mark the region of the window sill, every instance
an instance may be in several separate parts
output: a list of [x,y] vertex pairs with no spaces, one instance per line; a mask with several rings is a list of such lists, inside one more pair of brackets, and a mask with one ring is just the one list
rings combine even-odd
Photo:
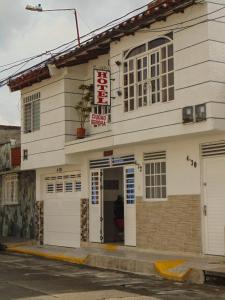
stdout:
[[168,198],[164,198],[160,199],[161,198],[150,199],[144,198],[144,202],[149,202],[153,203],[158,202],[164,202],[168,201]]
[[143,111],[147,109],[145,108],[159,107],[164,105],[166,104],[170,105],[168,104],[174,103],[175,99],[173,100],[172,100],[164,102],[158,102],[149,104],[145,106],[138,107],[133,110],[125,111],[123,109],[123,113],[126,114],[132,113],[140,111]]

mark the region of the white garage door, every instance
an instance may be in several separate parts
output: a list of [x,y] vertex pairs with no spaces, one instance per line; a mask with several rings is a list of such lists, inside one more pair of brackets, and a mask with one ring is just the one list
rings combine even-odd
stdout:
[[68,247],[80,247],[80,209],[81,187],[81,178],[80,174],[76,173],[68,174],[62,174],[53,176],[49,176],[45,177],[45,181],[44,186],[45,186],[44,213],[44,244]]

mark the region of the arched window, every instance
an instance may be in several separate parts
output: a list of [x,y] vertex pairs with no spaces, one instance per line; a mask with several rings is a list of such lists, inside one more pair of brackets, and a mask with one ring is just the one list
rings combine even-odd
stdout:
[[174,100],[174,63],[173,37],[172,32],[166,35],[153,40],[132,49],[124,53],[123,75],[124,95],[124,110],[125,112],[134,110],[141,107],[161,102],[166,102]]

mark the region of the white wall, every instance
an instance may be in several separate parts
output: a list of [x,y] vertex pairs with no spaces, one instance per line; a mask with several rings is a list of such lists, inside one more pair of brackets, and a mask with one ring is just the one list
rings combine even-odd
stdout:
[[[170,140],[168,139],[163,142],[153,143],[144,143],[136,145],[134,144],[126,147],[114,148],[113,156],[117,156],[134,154],[136,162],[143,167],[144,165],[144,161],[143,157],[144,153],[160,151],[166,151],[167,173],[167,195],[197,195],[201,194],[201,164],[202,162],[200,152],[200,148],[201,144],[221,140],[225,140],[225,134],[208,135],[204,135],[186,138],[174,138]],[[83,158],[81,165],[83,182],[82,197],[87,198],[89,197],[90,178],[89,173],[89,161],[96,159],[103,159],[103,151],[94,151],[96,152],[87,153]],[[144,167],[141,172],[137,167],[136,176],[136,196],[144,197],[144,172],[143,174]],[[191,160],[197,163],[197,168],[191,166],[191,162],[186,160],[188,155]],[[74,155],[70,159],[74,161],[80,160],[78,156]]]
[[[44,192],[45,184],[44,179],[45,177],[50,175],[54,176],[56,174],[60,175],[60,174],[68,172],[80,172],[80,166],[73,164],[69,164],[71,165],[63,165],[55,167],[44,168],[40,168],[36,170],[36,201],[43,201],[44,199]],[[59,173],[58,169],[61,169]]]
[[[84,140],[73,140],[66,144],[66,153],[78,153],[84,151],[90,151],[99,148],[115,147],[137,142],[153,140],[168,137],[206,133],[225,129],[225,122],[223,115],[225,108],[225,80],[224,76],[225,72],[225,64],[216,62],[217,59],[224,62],[224,44],[213,42],[208,38],[215,39],[215,35],[225,36],[220,33],[225,32],[224,23],[218,25],[211,22],[201,22],[206,19],[205,15],[211,10],[218,9],[218,5],[212,8],[202,3],[187,8],[183,14],[175,14],[169,17],[166,22],[157,22],[150,27],[152,31],[167,26],[179,23],[186,21],[187,22],[176,26],[176,30],[174,30],[174,38],[175,82],[175,100],[168,103],[160,103],[149,106],[130,112],[123,113],[123,96],[118,97],[117,90],[122,91],[123,66],[116,65],[116,61],[123,61],[123,52],[134,47],[151,40],[163,34],[156,32],[152,32],[147,29],[137,32],[133,35],[124,37],[119,41],[111,42],[110,61],[112,78],[115,79],[112,83],[112,96],[116,98],[112,100],[112,119],[111,126],[105,127],[105,134],[95,134],[94,129],[90,131],[91,135]],[[199,104],[206,103],[207,109],[207,121],[199,123],[184,125],[182,121],[182,108],[186,106]],[[225,37],[220,37],[220,40]]]
[[[154,141],[170,137],[189,136],[211,132],[224,131],[225,127],[224,113],[225,109],[224,100],[225,88],[225,57],[224,52],[225,46],[224,23],[218,22],[203,22],[197,25],[198,21],[203,21],[206,17],[199,17],[217,9],[222,6],[213,4],[208,5],[200,3],[185,9],[184,13],[175,14],[167,18],[167,22],[157,22],[151,26],[151,31],[147,28],[141,30],[132,35],[123,37],[120,41],[112,42],[109,54],[101,56],[85,64],[53,71],[53,77],[23,90],[22,94],[27,96],[35,91],[41,91],[41,129],[36,132],[22,135],[22,149],[28,149],[30,159],[22,162],[22,169],[41,168],[66,164],[71,162],[65,155],[123,146],[135,143]],[[162,35],[157,32],[159,28],[181,23],[174,31],[175,89],[175,100],[168,103],[159,103],[127,113],[123,113],[123,96],[117,96],[117,90],[122,91],[123,67],[117,65],[116,61],[123,61],[123,52]],[[99,128],[92,128],[87,124],[87,137],[83,140],[77,140],[75,134],[76,128],[80,125],[74,106],[81,98],[79,87],[82,83],[89,84],[93,82],[93,68],[106,66],[110,63],[112,78],[112,96],[116,98],[112,100],[112,122],[107,126]],[[182,107],[195,104],[207,103],[207,121],[186,125],[182,124]],[[221,15],[222,11],[215,15]],[[207,17],[214,17],[214,14]]]
[[65,122],[64,87],[63,73],[59,70],[53,78],[43,81],[23,90],[21,97],[29,96],[37,92],[41,92],[40,107],[40,130],[29,133],[23,133],[23,127],[22,130],[21,138],[22,154],[24,149],[28,149],[28,160],[22,161],[22,169],[32,169],[63,164],[65,161],[64,149],[65,141]]

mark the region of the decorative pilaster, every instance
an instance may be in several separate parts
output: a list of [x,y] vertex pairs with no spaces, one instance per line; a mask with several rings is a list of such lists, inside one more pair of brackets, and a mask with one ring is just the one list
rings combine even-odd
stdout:
[[89,199],[81,199],[81,206],[80,204],[81,210],[81,241],[84,242],[88,242],[89,240]]
[[37,229],[36,234],[36,240],[40,243],[38,244],[43,245],[43,235],[44,227],[43,229],[44,223],[43,225],[44,217],[44,202],[42,201],[37,201],[36,204],[36,214],[35,218],[36,228]]

